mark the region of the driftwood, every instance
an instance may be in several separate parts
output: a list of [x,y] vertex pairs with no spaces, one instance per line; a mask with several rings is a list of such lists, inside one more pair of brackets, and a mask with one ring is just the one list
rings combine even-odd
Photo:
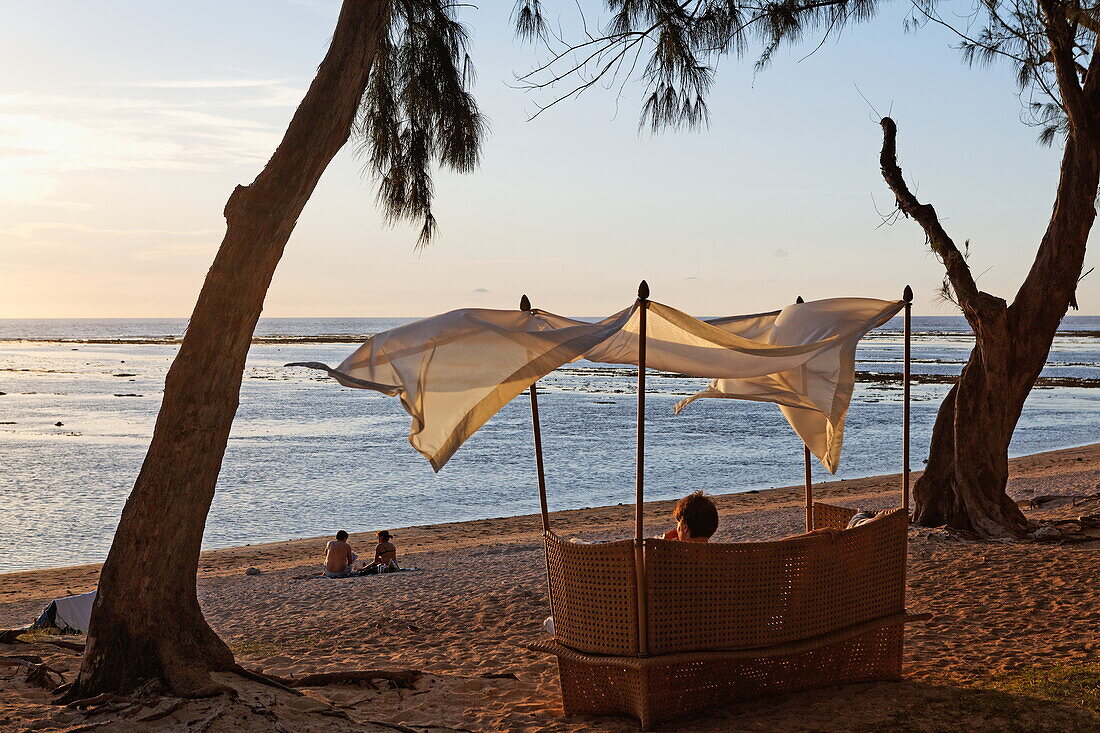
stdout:
[[43,659],[36,655],[2,655],[0,658],[0,665],[9,666],[24,666],[34,664],[43,664]]
[[65,682],[65,678],[63,674],[43,663],[37,663],[29,670],[25,679],[26,682],[47,689],[53,689]]
[[23,667],[27,669],[26,682],[47,689],[52,689],[65,682],[65,678],[63,674],[45,664],[40,656],[34,655],[5,655],[0,657],[0,665],[12,667]]

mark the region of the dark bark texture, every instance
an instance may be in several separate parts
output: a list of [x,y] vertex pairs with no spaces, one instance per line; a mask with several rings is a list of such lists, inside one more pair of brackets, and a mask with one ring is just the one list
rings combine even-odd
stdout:
[[[883,118],[884,142],[880,160],[883,176],[896,197],[900,212],[921,224],[930,246],[942,261],[958,303],[976,336],[975,346],[960,377],[943,402],[935,422],[927,468],[914,487],[914,521],[925,526],[945,525],[972,531],[985,538],[1022,537],[1028,530],[1027,520],[1006,492],[1008,473],[1008,447],[1027,396],[1045,364],[1057,327],[1074,298],[1083,263],[1088,236],[1093,224],[1100,171],[1100,124],[1100,56],[1094,52],[1082,80],[1073,67],[1059,77],[1070,127],[1063,154],[1057,194],[1051,217],[1030,271],[1012,303],[979,290],[963,255],[943,228],[933,207],[918,201],[906,185],[896,155],[896,127],[892,119]],[[1063,42],[1056,18],[1051,21],[1055,63],[1060,64],[1057,46]]]
[[327,165],[349,138],[389,11],[385,0],[344,0],[331,45],[277,150],[252,184],[235,188],[225,208],[227,231],[200,294],[178,354],[166,378],[163,401],[147,456],[125,507],[101,576],[85,653],[78,678],[68,694],[72,700],[108,691],[125,691],[145,679],[160,678],[178,695],[197,696],[218,693],[208,672],[234,668],[233,654],[205,622],[198,603],[195,580],[202,536],[238,400],[245,360],[269,284],[298,218]]

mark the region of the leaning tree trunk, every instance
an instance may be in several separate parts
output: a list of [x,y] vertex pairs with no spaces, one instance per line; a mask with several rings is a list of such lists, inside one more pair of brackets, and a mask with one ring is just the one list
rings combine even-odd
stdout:
[[205,622],[196,597],[196,574],[202,536],[235,411],[248,349],[273,273],[300,214],[325,169],[349,137],[388,15],[388,3],[381,0],[345,0],[328,52],[275,153],[251,186],[237,186],[224,209],[228,229],[206,278],[178,354],[167,375],[163,400],[148,453],[123,513],[102,573],[79,677],[67,695],[72,698],[129,689],[140,680],[159,677],[177,694],[196,696],[218,691],[208,672],[234,668],[233,654]]
[[1066,142],[1054,210],[1030,271],[1010,307],[1001,299],[979,290],[964,257],[941,225],[933,206],[919,202],[906,185],[896,156],[896,125],[888,118],[883,118],[884,142],[880,160],[883,176],[896,197],[900,211],[920,223],[932,248],[943,262],[960,307],[975,333],[975,346],[959,378],[942,403],[934,426],[927,468],[914,487],[914,521],[925,526],[945,525],[972,531],[985,538],[1022,537],[1029,529],[1025,517],[1007,493],[1009,444],[1026,399],[1045,364],[1055,333],[1074,296],[1095,214],[1095,202],[1100,174],[1100,145],[1092,121],[1100,118],[1100,56],[1094,53],[1080,106],[1088,111],[1088,119],[1075,127]]
[[1018,536],[1027,531],[1027,523],[1021,511],[1005,492],[1008,478],[1008,447],[1028,392],[1011,386],[1018,381],[1012,370],[1012,340],[1004,326],[1006,307],[1004,301],[989,296],[983,317],[997,322],[984,324],[967,364],[942,404],[935,423],[926,471],[914,487],[914,522],[928,526],[944,525],[974,531],[985,537]]

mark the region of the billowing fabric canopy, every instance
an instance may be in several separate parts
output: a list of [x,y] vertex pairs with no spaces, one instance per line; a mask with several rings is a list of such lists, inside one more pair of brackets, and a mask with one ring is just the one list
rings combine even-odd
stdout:
[[[404,325],[373,336],[335,369],[316,362],[291,364],[325,370],[341,384],[398,396],[412,419],[409,441],[438,472],[463,442],[504,405],[542,377],[562,365],[583,358],[594,362],[638,364],[640,301],[594,324],[541,311],[461,309]],[[700,397],[727,397],[779,403],[792,427],[831,472],[839,460],[843,423],[854,384],[854,350],[859,338],[897,313],[905,303],[858,298],[839,298],[792,305],[775,312],[702,321],[661,303],[647,302],[647,367],[715,379],[708,388],[678,405],[677,409]]]

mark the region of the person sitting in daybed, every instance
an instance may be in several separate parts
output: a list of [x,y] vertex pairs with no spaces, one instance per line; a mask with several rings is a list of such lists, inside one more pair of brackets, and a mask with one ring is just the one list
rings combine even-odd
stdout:
[[390,541],[393,536],[387,531],[381,531],[377,533],[378,541],[374,561],[364,568],[364,574],[374,574],[384,572],[393,572],[400,569],[396,561],[396,546]]
[[[677,523],[676,527],[656,537],[656,539],[702,543],[707,543],[716,531],[719,523],[717,508],[713,498],[699,490],[680,499],[673,510],[673,517]],[[554,618],[550,615],[543,623],[544,630],[551,635],[555,634]]]
[[719,522],[718,512],[714,500],[701,491],[696,491],[678,501],[674,509],[673,516],[677,523],[676,527],[658,536],[659,539],[706,543],[717,529]]
[[336,539],[328,542],[326,546],[326,555],[324,576],[331,578],[344,578],[349,576],[353,564],[357,558],[347,541],[349,534],[341,529],[336,535]]

